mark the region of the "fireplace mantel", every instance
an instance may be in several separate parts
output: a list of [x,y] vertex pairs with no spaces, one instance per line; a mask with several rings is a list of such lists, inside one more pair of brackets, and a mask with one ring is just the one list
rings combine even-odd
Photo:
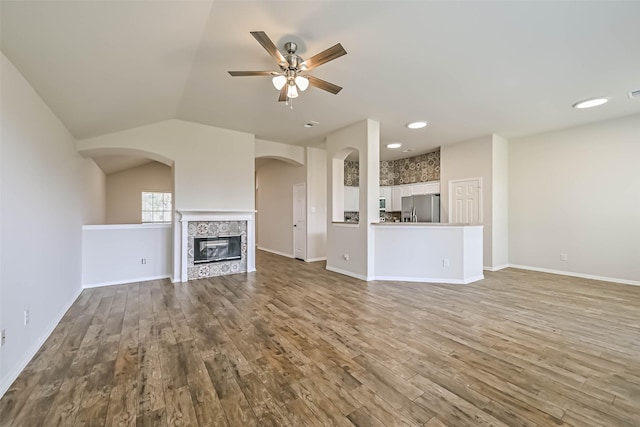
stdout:
[[[197,221],[214,221],[237,220],[244,220],[239,217],[245,217],[250,218],[253,222],[256,211],[254,210],[214,210],[216,211],[208,210],[177,210],[178,214],[180,214],[180,222]],[[225,219],[230,218],[232,219]]]
[[246,234],[247,240],[247,248],[246,252],[247,262],[247,273],[255,271],[255,228],[254,224],[255,218],[255,210],[190,210],[178,210],[179,220],[181,224],[181,282],[188,282],[188,223],[199,221],[205,222],[226,221],[246,221],[247,225],[247,230]]

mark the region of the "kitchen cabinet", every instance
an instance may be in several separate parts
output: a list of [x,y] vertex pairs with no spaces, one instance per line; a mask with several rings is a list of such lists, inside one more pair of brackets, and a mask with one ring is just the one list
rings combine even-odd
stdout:
[[344,212],[359,212],[359,187],[344,186]]
[[401,211],[402,207],[401,198],[407,196],[429,194],[440,194],[440,182],[430,182],[426,183],[408,184],[391,187],[391,203],[387,202],[387,211]]
[[403,188],[400,186],[394,186],[391,188],[392,192],[391,203],[390,208],[386,209],[388,210],[395,211],[400,211],[401,209],[401,201]]
[[[391,212],[401,211],[402,207],[401,199],[406,196],[430,194],[440,194],[440,182],[435,181],[423,183],[409,184],[395,186],[380,186],[379,196],[385,198],[386,204],[386,211]],[[344,211],[351,212],[359,212],[359,187],[344,186]]]
[[402,197],[409,196],[413,195],[412,189],[413,185],[403,185],[401,186],[400,187],[401,191],[401,195]]
[[392,211],[392,187],[388,186],[380,186],[380,197],[385,199],[385,211]]
[[425,183],[413,184],[411,185],[412,195],[436,194],[440,194],[440,182],[429,182]]

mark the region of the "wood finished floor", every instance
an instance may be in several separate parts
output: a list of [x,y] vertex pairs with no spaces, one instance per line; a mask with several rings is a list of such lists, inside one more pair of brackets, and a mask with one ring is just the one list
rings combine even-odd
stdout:
[[640,288],[511,269],[486,274],[485,280],[467,286],[358,281],[324,270],[324,263],[309,264],[258,251],[258,272],[172,285],[167,280],[85,290],[26,369],[0,401],[0,426],[80,425],[219,426],[348,426],[413,425],[433,427],[486,426],[640,426]]

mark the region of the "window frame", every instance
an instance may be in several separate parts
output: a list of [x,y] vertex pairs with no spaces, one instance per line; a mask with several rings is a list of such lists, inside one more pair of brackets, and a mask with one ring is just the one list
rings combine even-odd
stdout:
[[[172,192],[160,191],[141,191],[141,224],[166,224],[172,222],[173,212],[173,196]],[[145,202],[145,195],[151,194],[151,209],[146,209],[144,208],[149,205]],[[161,195],[160,207],[156,206],[154,199],[157,195]],[[166,197],[168,196],[168,207]],[[145,215],[145,213],[149,214],[151,215]],[[145,219],[145,217],[150,219]]]

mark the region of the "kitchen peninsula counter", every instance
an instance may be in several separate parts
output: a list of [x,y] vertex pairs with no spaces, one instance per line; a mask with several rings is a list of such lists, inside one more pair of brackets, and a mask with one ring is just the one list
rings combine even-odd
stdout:
[[421,222],[390,222],[385,222],[371,223],[371,225],[376,226],[400,226],[407,227],[405,226],[426,227],[452,228],[475,227],[484,227],[480,224],[459,224],[443,223]]
[[375,280],[410,281],[421,282],[467,284],[484,279],[482,266],[483,256],[483,226],[470,224],[395,222],[372,223],[375,236]]

